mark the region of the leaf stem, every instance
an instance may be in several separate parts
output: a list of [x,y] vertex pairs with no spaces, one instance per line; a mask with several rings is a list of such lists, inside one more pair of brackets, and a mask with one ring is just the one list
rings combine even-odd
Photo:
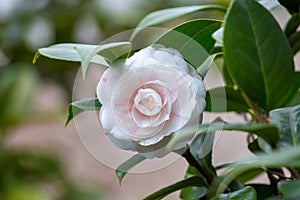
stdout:
[[209,185],[212,183],[213,179],[213,177],[201,166],[193,156],[190,151],[190,149],[187,149],[185,153],[183,154],[182,155],[190,165],[196,168],[202,175],[206,180]]
[[[254,116],[257,120],[257,121],[261,123],[265,123],[268,122],[266,116],[260,112],[260,111],[248,97],[242,92],[241,93],[241,94],[247,104],[254,113],[252,114],[255,114],[251,116]],[[251,115],[251,112],[250,113]]]

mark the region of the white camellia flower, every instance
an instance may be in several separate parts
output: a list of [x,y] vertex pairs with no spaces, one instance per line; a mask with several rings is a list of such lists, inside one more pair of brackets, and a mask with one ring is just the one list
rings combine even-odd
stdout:
[[[103,129],[113,144],[122,149],[136,151],[143,154],[149,158],[160,157],[166,155],[170,150],[165,148],[173,136],[177,134],[183,134],[180,130],[187,129],[195,131],[200,123],[201,115],[206,105],[205,100],[206,92],[201,77],[196,74],[194,69],[190,67],[177,50],[158,45],[156,46],[151,46],[141,50],[123,62],[115,63],[106,70],[100,80],[97,87],[97,96],[102,105],[100,113],[100,121]],[[190,136],[171,150],[181,148],[186,146],[191,138]]]

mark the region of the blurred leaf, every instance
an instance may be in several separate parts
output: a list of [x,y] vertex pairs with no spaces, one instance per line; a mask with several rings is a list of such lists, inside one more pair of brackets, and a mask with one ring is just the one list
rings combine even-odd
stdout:
[[14,186],[7,189],[8,190],[4,192],[4,200],[50,200],[50,197],[48,196],[38,188],[35,186],[26,184],[22,185],[14,185]]
[[280,144],[282,148],[291,147],[296,147],[300,146],[300,105],[296,105],[298,106],[282,108],[270,111],[270,115],[271,119],[270,123],[275,125],[279,128],[280,132]]
[[204,78],[211,66],[214,60],[217,56],[222,55],[222,53],[216,53],[214,54],[213,54],[207,57],[205,61],[197,68],[197,73],[203,78]]
[[[269,11],[255,1],[251,0],[235,0],[233,3],[226,20],[224,34],[224,50],[226,61],[226,67],[232,79],[245,94],[255,103],[266,110],[270,110],[278,107],[287,99],[292,89],[294,81],[294,69],[293,56],[288,42],[279,25]],[[270,34],[269,30],[272,30],[272,34]]]
[[237,180],[243,184],[247,183],[247,182],[252,180],[264,172],[264,170],[260,168],[256,168],[252,169],[242,174],[237,177]]
[[137,154],[133,156],[122,164],[116,169],[116,174],[119,180],[120,185],[122,181],[125,176],[128,172],[130,170],[135,166],[145,160],[146,158],[140,154]]
[[223,193],[226,189],[227,185],[237,178],[239,176],[242,174],[254,169],[261,168],[266,168],[270,167],[274,168],[289,167],[299,167],[300,165],[300,160],[299,162],[300,155],[300,151],[299,147],[295,148],[287,149],[280,151],[274,151],[271,153],[261,154],[256,157],[247,159],[227,165],[227,170],[220,176],[224,177],[221,184],[220,184],[218,189],[217,190],[217,194]]
[[181,189],[194,186],[202,187],[202,186],[206,187],[207,185],[203,178],[194,176],[194,177],[187,178],[181,181],[164,188],[154,193],[153,193],[145,198],[143,199],[146,200],[157,200],[161,199],[174,192]]
[[156,11],[149,14],[143,18],[137,26],[130,38],[130,40],[134,40],[133,39],[138,33],[141,29],[152,26],[160,24],[185,15],[195,12],[203,10],[212,9],[216,9],[224,11],[226,11],[226,8],[221,6],[215,5],[203,5],[199,6],[192,6],[182,7],[172,8]]
[[290,106],[294,106],[300,104],[300,72],[296,72],[295,75],[295,80],[293,90],[290,95],[286,102],[282,105],[287,106],[285,105]]
[[284,31],[287,37],[291,36],[295,31],[296,33],[297,28],[299,27],[300,21],[300,15],[298,13],[294,13],[289,20],[286,25]]
[[246,186],[246,187],[242,189],[231,193],[225,194],[220,194],[210,199],[213,200],[242,200],[240,199],[247,200],[257,200],[256,193],[255,189],[249,186]]
[[283,197],[287,197],[298,198],[296,199],[300,198],[300,189],[299,191],[300,185],[300,179],[297,180],[285,181],[278,182],[278,188],[280,192],[283,196]]
[[97,98],[87,98],[89,99],[84,99],[74,102],[70,103],[68,107],[68,115],[65,125],[66,127],[70,121],[77,115],[84,111],[91,110],[100,110],[101,106],[102,106]]
[[229,86],[223,86],[225,87],[220,87],[212,89],[207,91],[206,100],[206,106],[205,110],[211,112],[232,112],[230,111],[239,112],[248,112],[249,108],[247,104],[240,93]]
[[213,122],[215,123],[205,124],[201,124],[198,129],[198,134],[205,133],[208,131],[226,130],[231,131],[242,131],[252,133],[262,138],[267,142],[274,147],[277,143],[279,140],[279,133],[278,129],[275,125],[260,123],[237,124],[227,124],[223,122]]
[[[180,52],[187,62],[188,62],[196,69],[202,65],[207,59],[215,44],[215,40],[212,38],[212,34],[220,27],[221,23],[220,21],[209,20],[203,19],[199,19],[195,20],[189,21],[178,26],[166,33],[154,43],[161,44],[167,47],[170,47],[176,49]],[[206,71],[204,69],[203,73]]]
[[[180,197],[181,199],[190,200],[197,200],[206,195],[208,191],[208,189],[204,187],[189,187],[181,190]],[[197,169],[191,166],[189,166],[186,173],[185,178],[193,177],[194,176],[198,176],[202,177],[202,176]]]
[[32,101],[33,96],[35,91],[37,80],[37,75],[31,66],[25,66],[19,65],[21,66],[10,66],[4,69],[1,69],[0,78],[0,111],[1,109],[0,116],[0,128],[5,129],[14,125],[20,122],[26,118],[29,113]]

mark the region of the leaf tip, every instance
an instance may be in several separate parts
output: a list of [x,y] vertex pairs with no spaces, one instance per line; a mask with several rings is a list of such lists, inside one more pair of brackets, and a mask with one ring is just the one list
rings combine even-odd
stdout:
[[35,64],[41,54],[40,54],[39,50],[35,53],[32,63]]

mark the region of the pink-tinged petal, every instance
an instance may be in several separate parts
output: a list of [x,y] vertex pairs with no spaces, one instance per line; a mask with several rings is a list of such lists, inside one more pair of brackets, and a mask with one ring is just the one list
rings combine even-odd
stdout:
[[103,129],[106,134],[110,134],[117,138],[122,139],[130,139],[130,137],[129,137],[117,127],[114,121],[111,110],[109,107],[102,107],[100,111],[100,116],[99,114],[100,120],[100,122]]
[[143,146],[149,146],[157,143],[163,139],[164,137],[164,135],[162,134],[158,134],[160,135],[157,135],[151,138],[138,141],[138,145],[139,144]]
[[117,65],[121,65],[124,63],[116,63],[115,66],[111,66],[105,70],[105,71],[100,79],[99,83],[98,83],[96,91],[97,95],[98,98],[102,105],[109,104],[112,96],[112,92],[117,82],[120,78],[126,71],[126,67],[120,66]]

